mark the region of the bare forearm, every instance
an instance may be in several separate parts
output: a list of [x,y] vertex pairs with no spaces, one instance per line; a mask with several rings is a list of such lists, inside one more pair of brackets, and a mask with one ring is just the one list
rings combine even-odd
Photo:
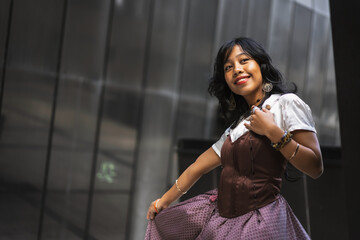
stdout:
[[[294,135],[293,139],[282,148],[281,147],[280,151],[285,158],[288,159],[291,164],[301,171],[313,178],[318,178],[322,173],[323,169],[321,153],[318,146],[317,138],[312,136],[313,133],[304,131],[305,132],[299,133]],[[284,131],[279,128],[275,128],[266,136],[273,142],[278,142],[281,138],[284,133]],[[297,144],[300,144],[298,149],[296,152]]]
[[162,197],[160,202],[166,207],[183,195],[183,193],[189,190],[203,174],[205,174],[215,168],[221,164],[221,160],[217,154],[216,154],[212,148],[210,148],[199,156],[196,161],[192,164],[182,173],[178,179],[177,187],[175,183]]
[[[178,188],[177,188],[175,183],[161,198],[162,205],[164,205],[164,207],[168,207],[171,203],[175,201],[182,196],[184,192],[188,191],[196,182],[202,175],[202,174],[195,171],[192,163],[183,173],[182,173],[178,179]],[[181,190],[182,192],[179,191]]]
[[[297,141],[293,140],[287,144],[284,148],[280,150],[284,157],[289,160],[290,163],[298,169],[311,177],[315,179],[319,177],[322,174],[323,168],[321,159],[309,148],[301,144],[296,142]],[[295,156],[293,158],[292,156],[296,149],[298,143],[299,145],[299,147],[297,152]]]
[[200,155],[195,162],[188,167],[180,176],[177,181],[177,185],[175,184],[159,199],[153,201],[149,207],[147,214],[147,219],[153,219],[162,209],[166,208],[172,203],[180,197],[187,191],[191,188],[202,175],[210,171],[215,168],[221,164],[221,160],[220,158],[211,147]]

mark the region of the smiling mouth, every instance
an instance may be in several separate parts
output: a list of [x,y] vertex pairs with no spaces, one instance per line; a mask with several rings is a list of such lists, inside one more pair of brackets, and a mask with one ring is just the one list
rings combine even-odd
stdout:
[[236,85],[240,85],[245,83],[249,80],[250,76],[245,76],[247,77],[241,77],[237,78],[235,82],[233,83]]

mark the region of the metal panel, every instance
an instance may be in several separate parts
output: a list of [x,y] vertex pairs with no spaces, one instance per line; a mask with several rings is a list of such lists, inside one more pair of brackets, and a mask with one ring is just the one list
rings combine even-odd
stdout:
[[215,53],[216,55],[218,49],[223,42],[227,41],[236,37],[245,36],[246,32],[246,24],[248,11],[248,5],[249,1],[241,0],[220,0],[219,2],[217,23],[218,29],[216,39],[217,39]]
[[255,39],[259,42],[265,47],[267,46],[268,36],[269,25],[270,19],[271,1],[267,0],[249,0],[248,16],[246,30],[246,34],[247,36]]
[[37,239],[43,183],[52,106],[54,87],[57,66],[61,27],[62,1],[44,1],[35,2],[23,1],[14,2],[10,35],[10,42],[8,48],[8,53],[2,109],[3,122],[0,143],[0,152],[1,200],[1,215],[0,219],[1,231],[1,236],[16,239]]
[[308,67],[308,71],[304,89],[304,96],[303,98],[311,107],[314,119],[316,123],[321,124],[319,121],[322,109],[322,99],[318,97],[324,95],[324,87],[326,72],[329,38],[330,23],[325,17],[315,12],[313,16],[312,27],[312,32],[309,51]]
[[123,0],[121,1],[115,1],[115,9],[111,41],[111,50],[109,54],[109,60],[107,76],[107,84],[115,85],[125,89],[140,92],[143,87],[142,86],[146,40],[148,15],[149,6],[150,2],[145,0]]
[[97,239],[125,239],[125,233],[127,224],[127,216],[130,209],[128,208],[131,190],[131,181],[135,164],[134,159],[138,133],[135,125],[139,120],[140,99],[139,94],[126,90],[120,89],[110,85],[107,85],[103,108],[103,113],[101,123],[101,130],[97,163],[91,219],[90,233]]
[[314,1],[312,0],[295,0],[295,2],[302,5],[302,6],[307,8],[310,9],[312,8],[313,4]]
[[100,99],[101,86],[104,63],[106,36],[110,1],[93,0],[84,2],[84,1],[69,1],[67,12],[66,25],[61,64],[61,75],[58,92],[50,169],[49,170],[46,210],[52,214],[46,214],[42,236],[51,238],[61,235],[64,240],[75,234],[77,239],[84,239],[87,216],[89,191],[95,139],[96,124],[98,116],[98,110]]
[[321,14],[327,17],[328,18],[330,17],[329,2],[329,0],[315,0],[317,1],[313,1],[314,6],[314,10],[320,14]]
[[[177,118],[178,120],[176,127],[176,138],[198,138],[204,136],[204,123],[206,120],[206,103],[208,80],[212,54],[212,39],[214,39],[214,30],[213,26],[215,25],[214,18],[216,11],[217,1],[213,0],[211,1],[190,1],[190,8],[188,28],[185,39],[186,43],[183,67],[181,74],[180,96],[178,114]],[[205,3],[207,7],[205,12],[203,7]],[[188,121],[192,119],[191,123]]]
[[310,37],[311,22],[312,12],[308,9],[300,5],[294,4],[294,9],[292,29],[290,46],[289,53],[289,58],[287,76],[288,80],[296,83],[298,87],[299,95],[302,96],[303,92],[305,79],[307,71],[308,52]]
[[[11,22],[9,18],[11,15],[11,10],[12,12],[11,5],[11,0],[7,0],[3,1],[0,1],[0,75],[1,77],[3,72],[4,57],[6,45],[6,41],[8,36],[8,26],[9,22]],[[0,76],[0,82],[2,80]]]
[[2,110],[1,112],[2,107],[3,91],[5,74],[6,72],[6,66],[7,52],[9,41],[10,34],[9,34],[13,9],[13,1],[9,0],[5,0],[7,1],[0,1],[0,135],[1,133],[1,126],[3,121]]
[[334,62],[332,42],[331,36],[328,40],[329,41],[328,48],[326,51],[329,55],[324,59],[326,66],[324,89],[324,93],[322,95],[322,104],[319,122],[319,139],[322,145],[329,146],[340,146],[339,118],[338,113],[337,106],[337,94],[336,90]]
[[147,69],[147,79],[146,85],[148,94],[161,94],[171,98],[175,97],[179,86],[180,71],[182,56],[184,32],[185,19],[187,16],[185,9],[187,4],[186,1],[179,1],[173,0],[169,1],[163,0],[159,0],[155,2],[154,13],[154,21],[152,29],[152,35],[149,59]]
[[[173,107],[172,102],[168,97],[159,95],[155,95],[151,96],[146,96],[146,100],[144,103],[144,113],[143,111],[144,120],[142,126],[142,136],[139,144],[138,167],[137,172],[135,194],[133,198],[135,210],[131,213],[135,215],[132,222],[133,235],[131,239],[139,239],[144,236],[147,222],[146,218],[146,213],[150,202],[161,196],[168,187],[166,183],[168,166],[167,166],[172,144],[172,130],[174,118],[165,114],[173,112]],[[170,122],[165,123],[166,119]]]
[[132,195],[134,188],[133,180],[136,163],[137,150],[142,151],[138,145],[139,127],[141,123],[141,114],[144,90],[144,75],[148,51],[149,41],[148,36],[150,36],[148,30],[151,25],[149,21],[149,12],[152,1],[138,0],[129,0],[127,1],[115,1],[113,16],[108,64],[106,74],[106,81],[101,124],[101,132],[99,138],[99,148],[92,210],[90,230],[91,235],[98,239],[127,239],[126,233],[130,228],[131,207],[134,202]]
[[269,54],[273,61],[273,63],[285,77],[287,75],[286,71],[288,62],[290,42],[289,33],[291,33],[292,22],[293,12],[293,2],[286,0],[273,0],[271,8],[271,14],[269,26],[268,49]]
[[[139,141],[137,166],[139,166],[136,171],[136,183],[134,191],[133,204],[130,239],[140,239],[144,237],[147,222],[145,216],[149,202],[163,193],[167,187],[167,174],[169,159],[173,144],[172,140],[174,131],[175,116],[178,97],[177,96],[179,77],[179,73],[182,61],[182,44],[187,4],[187,1],[170,1],[163,0],[154,2],[153,11],[153,20],[151,28],[152,32],[150,42],[147,66],[146,85],[141,117],[141,133]],[[153,179],[150,183],[147,179]]]

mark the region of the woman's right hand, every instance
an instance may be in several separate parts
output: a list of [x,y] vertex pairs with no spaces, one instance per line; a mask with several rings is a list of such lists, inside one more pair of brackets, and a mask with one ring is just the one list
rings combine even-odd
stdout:
[[153,220],[157,214],[161,211],[166,208],[166,207],[161,204],[161,199],[158,199],[154,201],[150,204],[147,214],[147,219],[149,220]]

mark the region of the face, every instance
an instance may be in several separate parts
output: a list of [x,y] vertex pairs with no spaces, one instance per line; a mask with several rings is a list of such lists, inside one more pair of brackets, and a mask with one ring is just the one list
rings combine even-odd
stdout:
[[243,51],[241,47],[235,44],[228,58],[225,62],[224,67],[224,73],[226,82],[233,93],[243,96],[249,105],[254,104],[257,100],[263,96],[262,87],[262,76],[259,64],[249,55]]

